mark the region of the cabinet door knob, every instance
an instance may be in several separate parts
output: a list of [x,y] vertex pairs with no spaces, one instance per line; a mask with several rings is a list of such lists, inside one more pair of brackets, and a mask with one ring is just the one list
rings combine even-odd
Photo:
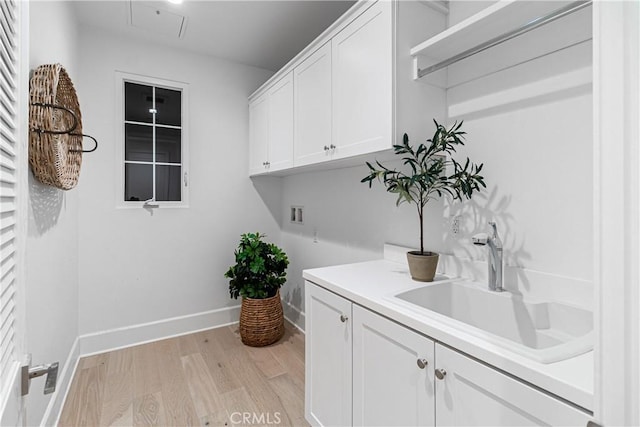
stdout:
[[325,152],[326,150],[327,152],[330,148],[326,145],[324,147]]
[[335,149],[337,147],[333,144],[332,144],[328,147],[331,149]]
[[340,316],[340,321],[344,323],[345,322],[348,320],[348,317],[343,314],[341,315]]
[[436,369],[435,371],[435,375],[439,380],[443,380],[446,375],[446,370],[442,369]]
[[417,362],[417,366],[421,369],[426,369],[424,368],[428,365],[428,361],[425,359],[418,359]]

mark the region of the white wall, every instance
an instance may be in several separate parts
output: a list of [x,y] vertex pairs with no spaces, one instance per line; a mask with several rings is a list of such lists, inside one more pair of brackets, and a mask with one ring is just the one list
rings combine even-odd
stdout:
[[[496,219],[504,243],[505,265],[532,272],[543,279],[549,275],[569,279],[589,296],[580,299],[589,300],[593,276],[592,197],[592,99],[590,83],[568,90],[456,117],[457,121],[464,119],[463,129],[467,132],[467,143],[457,158],[470,156],[472,161],[485,163],[483,171],[488,187],[484,193],[466,203],[439,201],[429,206],[425,218],[425,248],[474,260],[486,260],[486,248],[474,247],[470,241],[471,235],[488,229],[487,220]],[[419,231],[415,206],[405,204],[396,209],[394,196],[386,193],[380,183],[371,190],[358,181],[367,174],[366,166],[288,176],[283,180],[283,243],[292,260],[288,282],[283,291],[284,299],[299,308],[303,306],[304,294],[301,270],[308,268],[380,258],[384,242],[418,248]],[[449,103],[464,102],[481,95],[509,89],[517,92],[522,85],[577,69],[588,69],[591,65],[591,46],[588,42],[567,51],[459,86],[447,92]],[[478,11],[476,2],[452,2],[452,24]],[[475,58],[476,63],[461,63],[450,73],[463,81],[466,73],[477,69],[480,61],[492,61],[492,53],[482,53]],[[305,225],[295,225],[288,222],[287,214],[290,205],[305,206]],[[529,281],[526,274],[512,274],[519,282],[506,285],[526,291],[538,284]],[[461,215],[460,233],[456,236],[450,232],[452,215]],[[422,142],[431,137],[432,129],[425,135],[410,135],[412,142]],[[318,243],[313,242],[316,231]]]
[[[33,364],[49,363],[59,361],[61,377],[78,331],[78,189],[65,191],[41,184],[29,173],[29,212],[26,254],[27,283],[26,296],[27,350],[33,354]],[[75,17],[71,2],[49,2],[32,1],[29,6],[30,18],[30,69],[42,64],[59,62],[64,66],[74,82],[78,80],[77,53],[77,35]],[[27,425],[39,424],[52,397],[43,395],[44,378],[33,379],[27,403]],[[72,369],[75,361],[71,360],[68,369]],[[84,179],[84,169],[81,174],[80,181]]]
[[[277,241],[279,234],[279,208],[279,188],[267,182],[260,196],[248,176],[248,95],[270,76],[271,72],[142,42],[136,42],[92,28],[81,28],[78,91],[83,108],[84,130],[100,141],[99,150],[84,157],[83,176],[80,184],[79,254],[80,283],[80,335],[125,327],[237,305],[238,301],[228,299],[228,281],[222,276],[231,263],[241,232],[263,231]],[[115,200],[116,164],[117,124],[115,120],[115,70],[189,83],[190,96],[189,119],[186,125],[190,127],[190,207],[186,208],[132,209],[117,209]]]

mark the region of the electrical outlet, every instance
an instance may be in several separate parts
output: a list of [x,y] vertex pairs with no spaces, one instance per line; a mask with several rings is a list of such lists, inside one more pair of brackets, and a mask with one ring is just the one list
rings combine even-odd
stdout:
[[451,231],[454,236],[458,236],[460,232],[460,227],[461,217],[460,215],[456,215],[451,218]]
[[299,224],[303,224],[304,222],[304,207],[302,206],[292,206],[294,205],[290,206],[290,222],[292,223]]

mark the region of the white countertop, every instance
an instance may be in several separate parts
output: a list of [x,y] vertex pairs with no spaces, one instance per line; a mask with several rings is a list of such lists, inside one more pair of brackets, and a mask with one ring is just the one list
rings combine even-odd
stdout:
[[[593,382],[594,372],[593,351],[563,361],[546,364],[537,362],[482,339],[470,333],[465,333],[461,323],[451,319],[444,319],[440,316],[431,316],[428,310],[421,311],[413,310],[395,302],[388,296],[404,291],[425,286],[430,284],[411,280],[406,264],[385,260],[367,262],[304,270],[302,275],[305,279],[342,296],[360,305],[398,322],[435,340],[446,344],[564,399],[590,411],[593,411]],[[448,278],[442,276],[436,276],[435,284]]]

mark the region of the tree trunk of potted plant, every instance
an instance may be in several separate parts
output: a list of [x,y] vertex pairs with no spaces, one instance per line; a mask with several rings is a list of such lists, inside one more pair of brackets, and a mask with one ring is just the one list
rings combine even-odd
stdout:
[[435,276],[436,271],[439,258],[439,254],[431,251],[424,251],[424,234],[423,219],[424,201],[421,200],[417,205],[419,219],[420,233],[420,251],[411,251],[407,252],[407,258],[410,274],[413,280],[424,282],[432,282]]

